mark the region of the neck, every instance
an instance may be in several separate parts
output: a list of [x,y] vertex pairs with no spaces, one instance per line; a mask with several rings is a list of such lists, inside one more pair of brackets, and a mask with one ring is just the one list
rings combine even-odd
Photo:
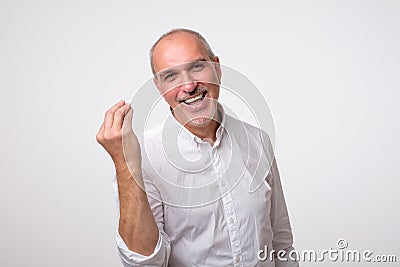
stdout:
[[216,141],[216,132],[220,124],[219,122],[213,119],[214,120],[210,120],[210,122],[205,125],[200,126],[191,124],[189,123],[185,125],[185,129],[186,127],[190,132],[203,140],[213,143]]
[[217,110],[214,115],[214,118],[212,119],[207,123],[203,125],[198,125],[190,122],[185,124],[178,119],[180,118],[175,117],[175,114],[172,115],[182,124],[184,124],[184,127],[190,131],[190,132],[203,140],[208,142],[212,145],[216,140],[216,132],[220,124],[221,119],[222,119],[219,111]]

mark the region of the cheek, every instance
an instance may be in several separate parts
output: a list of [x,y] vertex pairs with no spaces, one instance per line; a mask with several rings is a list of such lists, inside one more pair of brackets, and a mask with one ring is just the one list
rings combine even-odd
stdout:
[[214,85],[210,86],[209,87],[209,93],[212,98],[217,99],[218,99],[219,95],[219,87],[218,87]]
[[170,91],[164,94],[164,98],[167,103],[171,106],[175,106],[177,105],[176,101],[177,95],[177,91],[175,90],[170,90]]

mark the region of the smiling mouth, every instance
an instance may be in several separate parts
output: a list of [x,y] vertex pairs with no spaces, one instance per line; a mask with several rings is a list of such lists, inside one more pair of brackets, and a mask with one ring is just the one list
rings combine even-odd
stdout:
[[178,102],[183,103],[184,103],[188,105],[190,105],[198,103],[202,101],[205,97],[207,93],[207,90],[205,90],[205,91],[200,94],[199,94],[195,96],[185,100],[181,100]]

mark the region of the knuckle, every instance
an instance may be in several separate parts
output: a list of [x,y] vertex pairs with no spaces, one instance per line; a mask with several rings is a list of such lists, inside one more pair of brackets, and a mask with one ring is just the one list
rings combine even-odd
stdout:
[[112,137],[110,133],[105,133],[104,136],[104,140],[108,140],[107,141],[112,139]]
[[116,140],[120,138],[121,138],[121,133],[114,131],[109,131],[111,132],[105,133],[104,138],[107,140],[112,140],[110,141]]
[[121,117],[125,115],[125,114],[124,110],[118,109],[120,110],[117,110],[114,114],[114,116],[120,116]]
[[114,110],[110,109],[105,112],[105,116],[109,116],[112,115],[113,111]]
[[96,140],[98,141],[102,141],[104,138],[104,130],[103,132],[101,128],[97,133],[96,136]]
[[96,135],[96,138],[97,142],[101,143],[103,141],[103,137],[99,135]]

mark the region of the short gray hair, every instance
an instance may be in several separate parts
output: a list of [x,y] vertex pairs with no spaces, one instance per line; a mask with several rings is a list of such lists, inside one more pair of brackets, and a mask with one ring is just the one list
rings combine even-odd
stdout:
[[150,62],[152,73],[155,74],[155,71],[153,61],[153,53],[156,46],[157,46],[160,41],[169,36],[178,33],[188,33],[193,35],[199,39],[205,48],[207,52],[209,57],[212,59],[216,56],[215,55],[206,39],[199,33],[193,30],[188,29],[184,28],[177,28],[169,31],[163,34],[152,46],[150,50]]

